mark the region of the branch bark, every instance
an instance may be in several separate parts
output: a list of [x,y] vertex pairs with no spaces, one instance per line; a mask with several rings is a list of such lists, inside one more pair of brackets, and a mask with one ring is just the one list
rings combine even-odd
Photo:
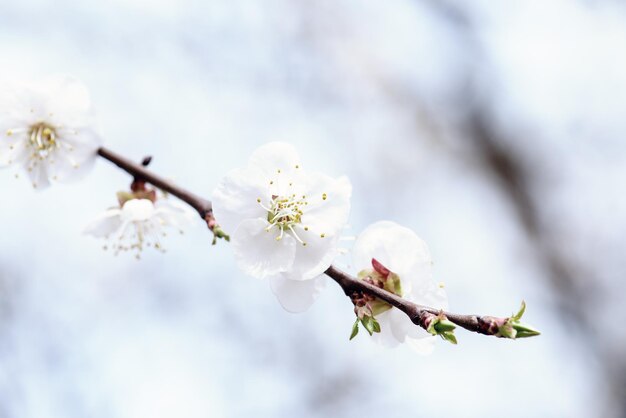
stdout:
[[102,147],[98,149],[98,155],[111,162],[137,179],[141,179],[164,191],[177,197],[188,204],[197,211],[201,218],[205,219],[212,214],[212,206],[210,201],[199,196],[184,188],[173,183],[154,173],[141,164],[138,164],[127,158],[106,148]]

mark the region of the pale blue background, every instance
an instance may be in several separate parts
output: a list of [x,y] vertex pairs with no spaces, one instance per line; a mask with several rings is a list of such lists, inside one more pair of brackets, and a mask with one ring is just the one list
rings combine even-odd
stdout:
[[[421,357],[404,348],[389,351],[376,347],[363,335],[348,342],[353,315],[350,303],[333,282],[310,312],[289,315],[277,304],[266,283],[245,277],[236,270],[228,245],[210,246],[210,234],[198,219],[185,236],[166,239],[167,255],[147,252],[141,261],[101,251],[102,242],[80,235],[85,223],[115,201],[115,192],[126,187],[130,178],[102,160],[84,182],[38,192],[6,170],[0,173],[0,418],[312,417],[434,417],[617,417],[626,415],[624,278],[626,134],[626,11],[618,2],[606,1],[400,1],[183,1],[113,0],[108,2],[24,0],[0,3],[0,76],[7,78],[70,72],[88,84],[98,111],[106,145],[138,160],[146,154],[154,155],[153,169],[208,197],[225,171],[242,164],[255,147],[270,140],[288,140],[298,147],[307,166],[351,177],[354,189],[351,235],[377,220],[390,219],[412,228],[431,245],[437,279],[446,283],[452,311],[509,315],[524,297],[529,307],[526,319],[544,332],[540,338],[518,341],[498,340],[458,331],[459,346],[439,343],[433,356]],[[484,112],[502,147],[515,153],[530,171],[532,200],[539,211],[541,240],[524,229],[507,188],[495,178],[469,137],[463,121],[474,106]],[[561,309],[566,288],[549,282],[543,245],[561,254],[585,299],[571,311]]]

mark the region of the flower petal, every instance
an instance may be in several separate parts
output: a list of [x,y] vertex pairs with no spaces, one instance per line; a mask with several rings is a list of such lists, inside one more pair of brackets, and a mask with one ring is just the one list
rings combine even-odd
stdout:
[[376,343],[388,348],[393,348],[399,345],[400,342],[398,340],[393,334],[391,328],[391,318],[390,316],[391,310],[382,313],[376,316],[376,319],[380,325],[381,329],[381,333],[374,333],[371,337]]
[[37,161],[33,166],[28,167],[27,172],[32,184],[34,188],[42,189],[46,188],[50,185],[48,169],[48,161],[44,160]]
[[4,138],[0,138],[0,167],[5,167],[16,164],[21,165],[25,163],[29,154],[29,149],[27,146],[27,140],[24,139],[8,141],[4,140]]
[[154,204],[151,200],[147,199],[131,199],[124,203],[121,212],[121,218],[122,222],[146,221],[151,218],[155,210]]
[[418,237],[414,232],[393,222],[387,221],[380,221],[369,226],[358,236],[353,248],[353,265],[358,269],[371,268],[371,258],[375,258],[386,267],[400,276],[405,291],[409,293],[414,280],[430,281],[429,275],[416,277],[411,273],[421,272],[425,274],[430,272],[431,259],[429,250],[425,242]]
[[306,311],[315,301],[325,286],[326,281],[324,276],[319,276],[311,280],[301,281],[290,280],[283,275],[271,277],[270,281],[271,289],[284,309],[292,313],[298,313]]
[[414,282],[410,293],[405,298],[416,303],[437,309],[448,310],[448,297],[444,289],[431,280],[424,283],[418,282]]
[[305,281],[313,279],[326,271],[338,254],[337,245],[340,236],[322,238],[311,231],[302,231],[297,234],[306,242],[306,246],[299,244],[296,249],[295,258],[292,269],[284,273],[285,277],[294,281]]
[[347,223],[350,211],[350,201],[352,189],[351,184],[347,177],[343,176],[338,178],[333,178],[324,174],[318,173],[310,173],[306,179],[306,193],[308,205],[302,216],[302,223],[319,234],[323,233],[327,236],[332,236],[340,234],[342,230]]
[[416,339],[427,338],[433,336],[419,326],[413,323],[405,313],[395,308],[390,310],[390,315],[391,331],[396,339],[401,342],[405,342],[409,338]]
[[191,222],[195,215],[193,211],[188,206],[176,201],[164,199],[158,199],[155,204],[155,215],[166,225],[172,226],[179,229]]
[[75,128],[94,125],[94,114],[88,89],[84,84],[74,77],[62,74],[51,75],[33,84],[33,95],[40,95],[39,104],[34,110],[44,112],[47,118],[55,125],[69,126]]
[[122,223],[120,218],[121,210],[118,208],[111,208],[100,215],[86,226],[83,233],[97,237],[107,237],[116,232],[121,227]]
[[295,239],[288,234],[284,234],[282,240],[276,240],[276,228],[268,232],[264,229],[269,225],[266,220],[260,218],[246,220],[240,223],[232,235],[231,240],[235,258],[240,269],[247,274],[259,278],[266,278],[290,270],[294,262],[297,244]]
[[56,149],[52,156],[54,163],[49,165],[50,170],[49,174],[55,181],[68,182],[82,179],[89,172],[93,166],[97,156],[97,150],[100,143],[100,139],[99,135],[90,129],[81,130],[80,137],[76,136],[69,139],[63,139],[59,149]]
[[416,339],[412,338],[407,338],[405,342],[412,350],[419,354],[424,355],[428,355],[432,353],[434,349],[435,344],[438,337],[430,335],[423,338]]
[[232,234],[242,221],[248,219],[254,219],[267,216],[267,211],[261,207],[257,199],[260,198],[267,203],[267,198],[269,182],[263,174],[257,170],[245,168],[232,170],[221,181],[213,193],[212,201],[213,209],[213,213],[217,222],[226,233]]
[[297,170],[296,166],[300,167],[300,158],[294,146],[288,143],[280,142],[270,142],[256,149],[249,159],[249,166],[262,171],[271,177],[275,176],[280,169],[281,174],[288,175]]

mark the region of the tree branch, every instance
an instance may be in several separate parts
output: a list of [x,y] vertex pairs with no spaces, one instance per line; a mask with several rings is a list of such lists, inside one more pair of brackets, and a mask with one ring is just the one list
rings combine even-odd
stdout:
[[470,331],[487,335],[494,335],[498,334],[498,327],[509,318],[500,318],[489,316],[467,315],[462,315],[448,312],[422,305],[416,304],[363,280],[359,280],[335,267],[331,265],[324,273],[337,282],[348,296],[355,292],[366,292],[388,303],[406,314],[412,322],[419,326],[426,328],[423,323],[425,314],[436,315],[443,315],[452,322],[461,327]]
[[[406,314],[413,323],[426,329],[434,317],[445,318],[457,325],[470,331],[486,335],[515,338],[503,333],[502,327],[509,323],[512,318],[456,314],[413,303],[381,288],[352,276],[331,265],[324,273],[330,277],[340,285],[346,295],[350,297],[356,292],[370,294],[386,302]],[[211,202],[174,183],[167,180],[144,167],[102,146],[98,151],[98,155],[111,162],[137,179],[142,180],[177,197],[195,209],[203,220],[207,221],[209,228],[213,230],[214,221]],[[534,331],[533,336],[539,333],[526,326],[521,326],[525,329]],[[519,337],[532,335],[517,335]]]
[[135,163],[127,158],[106,148],[102,147],[98,149],[98,155],[107,160],[113,163],[123,170],[132,175],[134,178],[141,179],[164,191],[177,197],[188,204],[197,211],[200,217],[206,220],[207,216],[211,216],[212,212],[212,207],[211,202],[171,182],[152,172],[142,165]]

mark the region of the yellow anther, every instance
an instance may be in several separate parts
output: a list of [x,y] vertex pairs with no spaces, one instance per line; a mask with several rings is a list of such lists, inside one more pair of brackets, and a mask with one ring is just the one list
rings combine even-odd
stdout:
[[327,199],[327,194],[325,193],[322,194],[322,199],[325,200]]

